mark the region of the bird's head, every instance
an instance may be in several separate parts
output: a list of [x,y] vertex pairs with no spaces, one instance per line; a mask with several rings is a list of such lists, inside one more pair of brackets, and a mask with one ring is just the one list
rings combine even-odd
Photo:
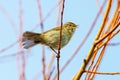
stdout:
[[75,31],[78,25],[77,25],[72,22],[67,22],[63,24],[63,28],[67,29],[72,35]]

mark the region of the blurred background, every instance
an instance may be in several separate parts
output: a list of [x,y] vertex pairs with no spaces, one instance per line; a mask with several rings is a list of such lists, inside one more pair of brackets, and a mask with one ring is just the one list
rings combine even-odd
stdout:
[[[45,76],[50,77],[50,80],[52,80],[57,72],[56,63],[56,56],[50,48],[46,46],[45,46],[43,50],[43,46],[39,45],[36,46],[28,50],[26,50],[22,48],[21,37],[24,31],[32,31],[40,33],[43,31],[46,31],[54,27],[59,26],[60,26],[61,10],[60,5],[61,7],[61,1],[59,0],[0,0],[0,80],[43,80],[43,71],[45,71]],[[60,64],[60,69],[63,67],[67,60],[71,57],[70,62],[65,68],[60,75],[60,80],[71,80],[80,68],[81,65],[86,56],[87,55],[96,35],[101,24],[103,19],[104,14],[107,4],[108,0],[65,0],[64,9],[63,19],[63,23],[71,21],[78,25],[79,25],[74,35],[70,41],[68,45],[61,49]],[[119,45],[115,46],[108,46],[105,52],[104,56],[100,65],[98,71],[103,72],[119,72],[120,70],[119,55],[120,57],[119,50]],[[120,76],[118,75],[96,75],[94,79],[95,80],[119,80]],[[113,0],[113,1],[108,21],[110,20],[115,10],[117,4],[117,0]],[[120,37],[119,39],[120,34],[118,34],[110,41],[111,43],[120,42]],[[95,19],[101,7],[102,6],[103,7],[101,12],[100,13],[100,14],[96,20]],[[89,32],[93,23],[93,21],[97,21],[96,22],[91,32]],[[72,55],[73,55],[77,48],[77,54],[73,57]],[[85,74],[84,74],[81,79],[82,80],[86,79],[85,78]],[[84,39],[87,34],[89,34],[85,40]],[[41,27],[41,22],[43,25],[43,27]],[[83,45],[81,42],[84,40]],[[77,47],[81,45],[81,47]],[[104,7],[103,5],[104,2]]]

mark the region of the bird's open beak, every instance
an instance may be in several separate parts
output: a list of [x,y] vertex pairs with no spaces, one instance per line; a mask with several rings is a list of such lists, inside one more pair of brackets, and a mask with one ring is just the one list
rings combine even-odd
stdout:
[[78,28],[78,25],[74,26],[72,27],[74,28]]

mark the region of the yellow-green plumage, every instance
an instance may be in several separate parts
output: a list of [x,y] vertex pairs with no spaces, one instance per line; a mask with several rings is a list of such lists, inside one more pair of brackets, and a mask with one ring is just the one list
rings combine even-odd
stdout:
[[[32,32],[28,32],[28,31],[23,34],[23,44],[24,48],[28,49],[29,48],[35,45],[40,43],[41,44],[51,47],[54,49],[58,49],[58,47],[60,39],[60,27],[55,27],[57,28],[54,28],[45,32],[41,33],[42,34]],[[66,22],[68,23],[63,24],[62,29],[62,35],[61,48],[65,46],[70,40],[72,36],[73,35],[75,30],[77,26],[77,25],[71,22]]]

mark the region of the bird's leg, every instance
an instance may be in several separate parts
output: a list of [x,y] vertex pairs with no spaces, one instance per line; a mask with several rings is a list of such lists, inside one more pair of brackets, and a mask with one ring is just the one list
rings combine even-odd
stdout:
[[51,46],[50,48],[57,54],[57,53]]

